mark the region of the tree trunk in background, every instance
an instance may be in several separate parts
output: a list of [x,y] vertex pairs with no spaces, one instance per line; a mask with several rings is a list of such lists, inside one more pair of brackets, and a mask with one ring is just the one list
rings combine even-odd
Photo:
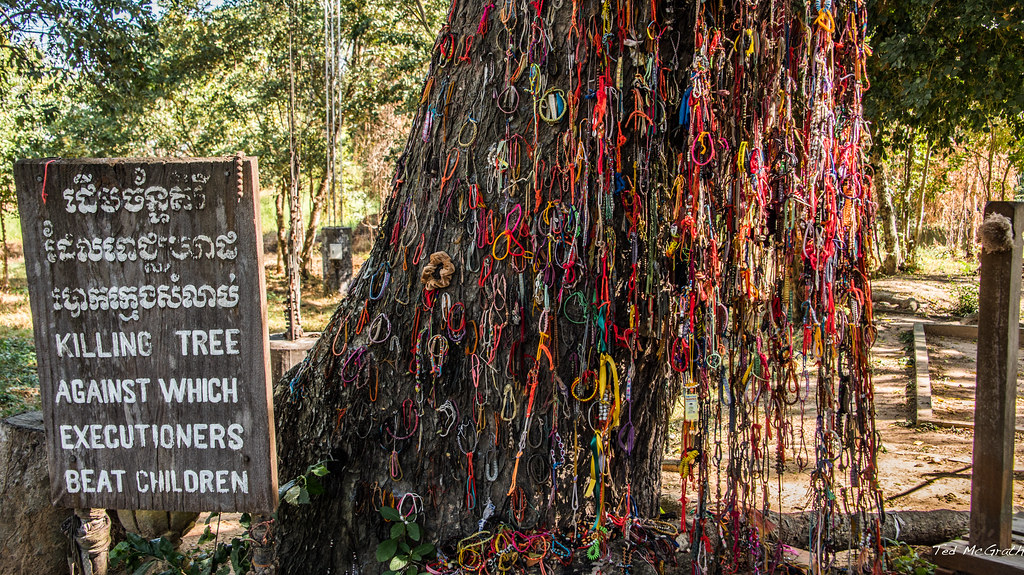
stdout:
[[911,257],[911,236],[914,208],[913,197],[914,193],[913,180],[913,167],[916,156],[916,139],[912,134],[908,144],[905,156],[904,175],[898,208],[897,221],[901,223],[901,229],[904,248],[904,261],[909,261]]
[[288,229],[286,225],[285,212],[286,188],[278,191],[275,198],[276,238],[277,251],[276,249],[277,261],[277,274],[284,275],[286,271],[285,260],[288,247]]
[[973,258],[975,254],[975,249],[977,245],[977,231],[979,224],[980,205],[981,201],[980,194],[972,191],[968,207],[969,211],[965,216],[966,225],[969,227],[965,236],[964,255],[968,258]]
[[913,222],[911,230],[907,235],[908,241],[908,249],[907,260],[912,263],[916,264],[918,252],[920,246],[926,202],[925,203],[926,188],[930,166],[930,161],[932,153],[932,146],[930,140],[926,144],[926,156],[915,208],[912,214],[908,219]]
[[300,258],[302,274],[305,280],[315,275],[313,265],[321,260],[312,257],[312,251],[315,244],[322,214],[327,200],[327,194],[330,175],[325,169],[323,178],[319,182],[318,188],[310,193],[311,200],[310,215],[306,228]]
[[878,219],[881,223],[882,244],[885,251],[881,266],[883,273],[894,274],[903,264],[903,260],[900,245],[895,210],[893,204],[889,179],[884,163],[876,150],[872,152],[872,164],[875,170],[874,187],[878,204]]
[[1007,201],[1006,193],[1007,187],[1007,181],[1009,174],[1013,167],[1013,162],[1007,157],[1006,163],[1001,180],[1000,201]]
[[992,200],[993,190],[993,171],[996,148],[996,131],[989,123],[990,129],[990,139],[988,151],[985,181],[985,193],[986,203]]
[[[834,493],[850,489],[861,513],[881,500],[874,471],[875,433],[866,350],[871,313],[866,261],[871,251],[872,203],[863,182],[859,44],[864,14],[837,7],[834,21],[851,30],[830,29],[830,12],[812,14],[789,3],[538,2],[453,3],[433,53],[430,74],[381,216],[375,245],[349,292],[311,352],[274,390],[281,483],[323,460],[330,471],[312,505],[281,506],[276,527],[281,573],[376,572],[375,545],[406,527],[382,520],[379,507],[415,508],[427,541],[441,543],[450,562],[436,568],[448,574],[474,558],[457,544],[482,529],[497,534],[480,553],[492,555],[486,572],[503,572],[510,545],[550,544],[549,567],[559,549],[605,553],[608,533],[632,533],[671,551],[674,526],[640,521],[657,518],[663,458],[673,398],[683,388],[689,409],[682,433],[694,540],[719,541],[708,557],[745,553],[773,556],[740,510],[768,505],[770,484],[799,446],[791,444],[803,382],[817,378],[818,437],[826,443],[804,450],[819,457],[814,508],[821,518],[839,512]],[[816,524],[816,556],[829,554],[824,521]],[[810,369],[797,380],[800,340]],[[856,67],[856,82],[832,81]],[[839,456],[854,467],[831,473]],[[814,100],[791,86],[810,85]],[[525,569],[526,552],[513,569]]]
[[0,202],[0,257],[2,257],[2,279],[0,279],[0,289],[5,291],[9,289],[9,251],[7,243],[7,236],[6,223],[4,219],[6,207]]

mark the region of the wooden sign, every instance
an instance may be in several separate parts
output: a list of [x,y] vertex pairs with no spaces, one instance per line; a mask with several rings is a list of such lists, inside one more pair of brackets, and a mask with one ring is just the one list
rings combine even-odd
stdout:
[[255,158],[174,159],[19,160],[15,173],[32,310],[54,503],[61,506],[188,511],[210,510],[268,512],[277,507],[277,489],[264,278],[258,202],[258,172]]

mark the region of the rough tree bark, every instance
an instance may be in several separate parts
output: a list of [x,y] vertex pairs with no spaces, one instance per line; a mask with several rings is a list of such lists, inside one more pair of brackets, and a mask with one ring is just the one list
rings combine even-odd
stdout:
[[[536,214],[561,197],[569,204],[568,174],[575,159],[581,190],[589,185],[589,218],[610,218],[607,254],[607,268],[628,269],[632,250],[619,203],[606,191],[601,205],[597,172],[611,167],[586,166],[585,154],[597,154],[597,141],[581,149],[579,158],[559,156],[572,125],[535,119],[526,74],[518,85],[518,114],[503,114],[492,97],[507,110],[517,105],[511,91],[503,95],[504,30],[496,8],[487,21],[495,29],[471,48],[470,61],[441,64],[436,50],[431,69],[440,76],[424,90],[424,100],[396,174],[395,189],[385,206],[376,244],[356,283],[303,365],[277,389],[278,437],[282,481],[301,473],[315,461],[330,460],[325,492],[311,507],[281,508],[279,555],[283,572],[339,570],[374,561],[366,544],[387,535],[376,511],[380,493],[422,495],[426,511],[422,517],[434,540],[445,541],[474,533],[488,503],[494,503],[494,518],[524,528],[552,524],[571,530],[575,521],[594,517],[595,497],[583,496],[590,477],[591,437],[586,417],[595,425],[599,414],[571,403],[572,393],[593,394],[598,383],[598,333],[571,322],[585,313],[585,298],[573,299],[542,320],[544,301],[559,295],[540,288],[527,260],[476,247],[484,233],[502,234],[511,208]],[[603,493],[607,507],[622,505],[628,483],[632,503],[642,516],[656,517],[671,390],[660,373],[659,345],[651,332],[635,339],[631,425],[610,432],[602,447],[607,458],[618,460]],[[585,77],[600,59],[587,53],[591,39],[572,32],[573,2],[547,6],[552,58],[535,72],[544,75],[547,87],[565,90],[550,96],[554,115],[570,104],[570,90],[578,85],[577,70],[567,68],[566,55],[576,51]],[[692,11],[678,7],[658,15],[680,52],[661,41],[660,51],[675,64],[672,83],[679,86],[685,76],[692,36]],[[421,330],[452,336],[441,317],[442,297],[465,305],[466,333],[450,340],[446,361],[431,374],[430,342]],[[649,146],[649,139],[626,133],[621,155],[631,180],[637,170],[661,186],[672,183],[664,161],[682,151],[681,143],[657,146],[660,166],[633,166],[637,148]],[[445,250],[456,267],[449,287],[436,290],[432,309],[425,308],[421,274],[430,254]],[[472,34],[480,26],[481,9],[472,3],[457,3],[438,43]],[[475,505],[467,510],[468,451],[475,442]],[[580,87],[578,121],[587,116],[597,82]],[[600,5],[580,4],[575,18],[580,26],[600,16]],[[609,300],[624,301],[630,287],[621,279],[607,285]],[[552,452],[565,463],[556,471],[560,490],[552,491],[548,460]],[[607,355],[625,367],[630,350],[611,341]],[[628,306],[613,303],[608,322],[627,323]],[[549,215],[584,229],[566,207]],[[500,180],[492,179],[494,160],[511,164]],[[575,290],[601,281],[592,269]],[[493,208],[494,230],[477,228]],[[536,354],[543,342],[557,365]],[[490,315],[491,332],[473,333]],[[627,80],[642,70],[626,64]],[[661,110],[656,120],[667,124],[669,111]],[[408,375],[418,358],[421,376]],[[392,248],[391,233],[398,234],[399,249]],[[513,212],[506,226],[517,233]],[[507,23],[529,31],[528,22]],[[517,507],[521,495],[529,502],[525,509]],[[515,472],[516,498],[509,496]],[[523,414],[534,411],[524,430]],[[669,212],[650,217],[654,225]],[[392,455],[401,471],[391,471]],[[584,370],[584,381],[570,389]],[[559,259],[586,255],[564,253]]]
[[[701,499],[694,537],[719,528],[709,503],[712,454],[730,451],[718,472],[734,505],[767,503],[769,476],[783,466],[793,428],[785,426],[799,391],[794,337],[815,354],[818,389],[819,458],[840,451],[857,469],[831,475],[834,458],[819,463],[816,529],[824,529],[836,504],[823,493],[851,476],[861,494],[877,488],[865,337],[871,306],[865,265],[873,216],[864,180],[857,39],[864,11],[836,15],[780,4],[540,1],[453,4],[437,42],[420,105],[381,218],[373,250],[316,346],[274,389],[281,483],[323,460],[330,471],[312,505],[281,507],[276,528],[281,572],[377,572],[373,548],[392,533],[377,511],[381,506],[415,510],[429,541],[448,545],[501,523],[519,532],[584,533],[616,516],[641,531],[632,518],[657,518],[670,401],[683,386],[695,401],[684,428],[691,494]],[[738,549],[758,537],[733,513],[722,516]],[[814,105],[779,97],[803,82],[814,94]],[[833,82],[833,61],[857,72],[858,82]],[[820,167],[841,164],[838,172],[825,178]],[[854,112],[837,122],[832,108]]]

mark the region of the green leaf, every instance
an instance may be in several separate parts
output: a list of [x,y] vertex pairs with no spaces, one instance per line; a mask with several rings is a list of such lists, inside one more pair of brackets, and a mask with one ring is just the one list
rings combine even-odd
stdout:
[[419,575],[417,567],[413,565],[406,570],[405,575]]
[[314,466],[311,470],[312,474],[313,474],[319,477],[322,477],[328,474],[329,472],[328,468],[322,463],[321,463]]
[[392,525],[390,533],[391,537],[396,539],[405,535],[406,533],[406,524],[399,522],[397,522]]
[[379,562],[385,562],[393,558],[397,550],[397,541],[394,539],[388,539],[379,544],[376,550],[376,557]]
[[244,544],[237,538],[233,538],[231,546],[230,563],[234,573],[239,574],[246,572],[248,569],[243,569],[241,562],[240,551]]
[[310,492],[304,488],[300,488],[300,491],[297,502],[300,505],[305,505],[311,503],[310,496]]
[[320,495],[325,492],[321,482],[314,476],[308,476],[306,483],[306,489],[310,496]]
[[391,559],[389,564],[389,568],[396,571],[399,571],[405,568],[409,563],[408,558],[403,556],[396,556]]
[[435,549],[433,545],[429,543],[422,543],[413,549],[413,553],[415,553],[425,557],[431,555]]
[[383,506],[378,510],[386,521],[400,521],[401,517],[399,513],[395,508]]
[[407,526],[407,531],[410,538],[414,541],[420,541],[421,535],[421,531],[420,526],[416,523],[409,523]]
[[109,555],[110,559],[114,562],[112,566],[116,566],[128,553],[129,545],[127,541],[122,541],[112,548]]
[[293,483],[290,488],[284,493],[283,500],[288,503],[294,505],[298,504],[300,496],[304,491],[301,487]]
[[205,525],[209,525],[213,519],[217,518],[221,515],[220,514],[219,512],[213,512],[208,515],[208,516],[205,521]]
[[165,559],[169,559],[173,557],[175,553],[174,545],[167,539],[161,536],[157,541],[157,549],[159,553],[159,556]]
[[242,513],[239,520],[239,524],[245,529],[248,530],[251,526],[251,515],[248,513]]
[[203,545],[215,539],[216,539],[216,535],[212,532],[211,527],[207,525],[204,531],[201,535],[198,540],[197,545]]

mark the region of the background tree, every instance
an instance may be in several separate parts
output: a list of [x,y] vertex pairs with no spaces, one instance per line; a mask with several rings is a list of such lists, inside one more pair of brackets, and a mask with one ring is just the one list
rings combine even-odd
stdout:
[[[321,3],[296,2],[292,20],[288,19],[288,4],[240,0],[212,5],[195,0],[163,0],[155,12],[127,0],[89,3],[49,2],[12,2],[1,7],[12,26],[4,29],[6,45],[4,74],[10,83],[46,86],[45,91],[22,94],[21,100],[8,100],[25,136],[10,131],[2,144],[14,156],[208,156],[232,154],[240,150],[260,156],[263,188],[285,194],[289,182],[287,108],[288,80],[287,35],[290,27],[296,40],[297,134],[301,154],[300,185],[304,197],[306,236],[313,239],[327,202],[325,180],[324,21]],[[376,211],[380,193],[364,168],[370,149],[378,158],[388,156],[398,136],[375,125],[383,112],[397,127],[407,126],[415,90],[433,40],[410,10],[377,0],[343,1],[335,31],[342,37],[344,78],[340,112],[346,120],[339,142],[341,156],[350,158],[339,175],[351,181],[346,195],[360,207],[358,217]],[[423,4],[425,17],[432,18],[441,12],[435,1]],[[0,180],[10,183],[10,161],[0,171]],[[309,270],[313,242],[306,242],[305,267]],[[284,202],[280,202],[282,227],[285,220]],[[341,224],[340,216],[331,215],[331,223]],[[332,206],[340,213],[340,196]],[[28,138],[34,146],[17,143]]]
[[[915,186],[910,176],[916,157],[921,151],[926,161],[932,154],[943,155],[957,147],[962,148],[977,134],[989,135],[987,145],[982,144],[990,166],[997,155],[1018,155],[1012,149],[999,146],[998,125],[1020,136],[1024,130],[1024,8],[1019,3],[1007,0],[988,2],[969,0],[962,2],[919,0],[901,1],[875,0],[869,22],[874,57],[868,59],[871,88],[865,98],[865,114],[872,120],[876,145],[872,159],[878,196],[880,227],[886,255],[883,267],[889,274],[913,260],[917,242],[895,223],[913,220],[916,204],[909,198],[926,183]],[[976,189],[959,189],[961,215],[968,217],[971,228],[977,228],[970,199],[980,192]],[[994,189],[990,178],[981,195],[991,197]]]

